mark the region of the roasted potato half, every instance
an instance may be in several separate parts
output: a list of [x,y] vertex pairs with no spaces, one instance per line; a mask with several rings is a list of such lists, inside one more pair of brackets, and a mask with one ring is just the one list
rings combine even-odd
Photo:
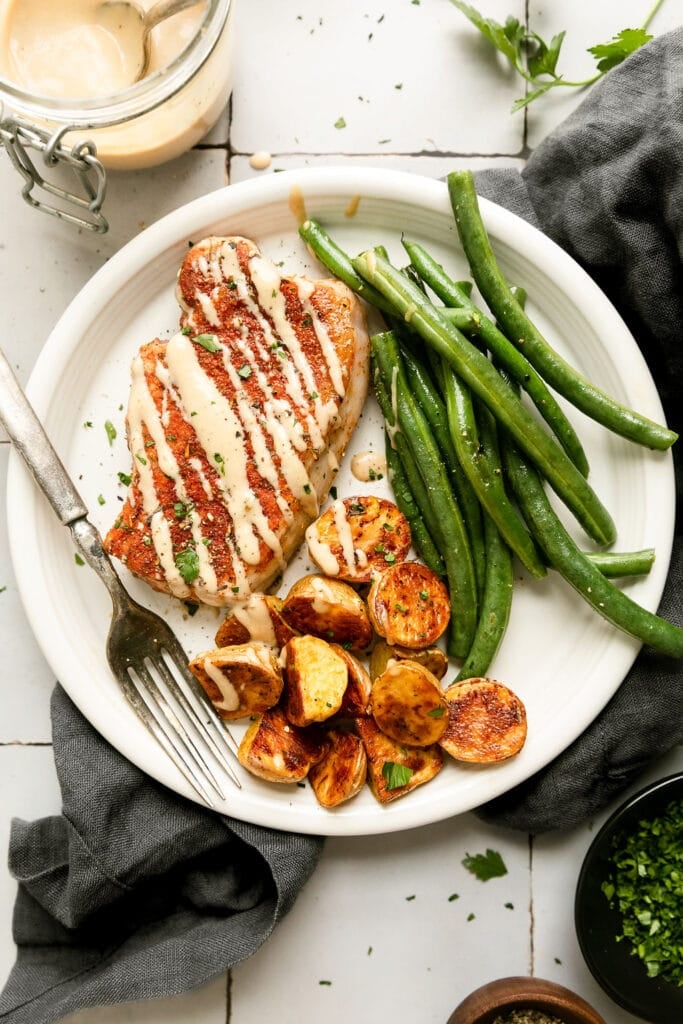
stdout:
[[284,599],[281,614],[290,627],[301,634],[311,634],[358,651],[364,651],[370,646],[373,635],[372,628],[365,602],[348,583],[315,574],[303,577],[295,582]]
[[355,718],[360,715],[369,715],[369,702],[372,683],[369,674],[361,662],[348,651],[336,644],[331,644],[332,648],[346,663],[348,674],[348,683],[342,699],[339,715],[343,717]]
[[328,730],[326,735],[327,751],[322,759],[310,769],[308,779],[318,802],[325,808],[333,808],[355,796],[365,784],[367,772],[367,758],[362,741],[355,733],[339,730]]
[[373,496],[361,496],[335,500],[330,506],[306,531],[306,539],[310,556],[327,576],[354,583],[366,583],[388,566],[402,561],[407,557],[411,544],[411,533],[408,521],[393,502]]
[[368,763],[368,782],[372,792],[379,803],[386,804],[405,795],[434,778],[441,769],[443,762],[442,752],[438,745],[424,748],[418,747],[406,747],[382,733],[372,718],[362,718],[357,720],[356,727],[365,749]]
[[348,681],[348,670],[346,661],[325,641],[313,635],[303,635],[292,638],[282,652],[283,671],[285,682],[283,709],[289,721],[300,727],[324,721],[339,711]]
[[281,618],[282,599],[274,596],[255,593],[247,601],[235,606],[220,625],[215,637],[216,647],[222,647],[246,643],[252,640],[260,641],[277,647],[283,647],[296,632]]
[[266,711],[252,722],[242,738],[238,750],[238,760],[247,771],[267,781],[286,784],[299,782],[305,778],[311,767],[324,756],[326,747],[316,730],[300,730],[289,722],[280,706]]
[[448,723],[447,704],[437,679],[424,667],[414,662],[405,660],[391,663],[384,672],[373,681],[370,702],[371,713],[380,730],[398,743],[424,747],[434,744],[442,737]]
[[283,687],[283,679],[274,650],[267,643],[251,642],[217,649],[200,654],[190,662],[189,667],[203,687],[221,718],[231,720],[257,715],[278,703]]
[[407,561],[390,567],[373,580],[367,599],[368,614],[375,631],[391,645],[398,645],[411,649],[420,649],[432,646],[445,631],[450,620],[450,605],[448,591],[442,580],[428,567],[416,561]]
[[504,760],[518,753],[525,743],[527,732],[526,712],[523,702],[504,684],[488,678],[474,678],[453,683],[443,692],[447,703],[447,727],[439,743],[455,760],[474,763],[492,763]]
[[399,645],[390,645],[383,639],[379,639],[373,647],[370,657],[369,668],[370,676],[373,680],[383,673],[391,661],[410,660],[422,665],[427,669],[438,679],[442,679],[448,669],[449,662],[446,654],[439,646],[431,646],[421,650],[406,648]]

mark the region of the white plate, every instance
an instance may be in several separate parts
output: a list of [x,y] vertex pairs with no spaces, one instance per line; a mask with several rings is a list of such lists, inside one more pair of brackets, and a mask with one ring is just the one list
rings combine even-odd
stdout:
[[[397,261],[404,261],[399,232],[425,244],[458,277],[467,276],[444,185],[431,179],[371,169],[325,168],[282,173],[228,187],[177,210],[130,242],[90,281],[64,314],[41,353],[29,385],[29,395],[102,532],[111,525],[124,492],[116,473],[131,468],[123,430],[130,360],[139,346],[157,335],[167,337],[177,326],[174,279],[189,242],[211,233],[249,235],[288,272],[319,272],[301,242],[289,200],[300,189],[309,215],[319,217],[350,252],[383,242]],[[449,762],[434,781],[388,806],[380,808],[368,790],[333,812],[318,807],[308,787],[271,785],[244,774],[242,791],[230,787],[223,811],[250,822],[309,833],[360,834],[395,831],[443,819],[493,798],[543,767],[579,735],[611,698],[633,661],[639,646],[600,619],[556,576],[533,582],[519,573],[509,630],[490,673],[519,693],[528,710],[529,740],[519,756],[496,767],[472,768]],[[11,464],[8,485],[10,544],[22,598],[36,636],[58,679],[95,728],[142,770],[194,800],[194,795],[129,709],[109,671],[103,652],[110,612],[106,590],[89,568],[76,566],[69,538],[15,455]],[[663,415],[656,390],[634,341],[613,307],[585,273],[549,239],[501,208],[482,201],[482,211],[505,274],[528,291],[530,313],[563,355],[618,399],[661,421]],[[574,411],[570,412],[592,460],[591,481],[617,521],[620,550],[656,546],[658,558],[649,578],[628,583],[629,594],[653,610],[659,601],[669,561],[673,527],[674,493],[671,455],[646,451],[615,437]],[[156,594],[123,571],[124,580],[137,598],[169,619],[191,655],[210,647],[220,615],[209,608],[190,618],[183,604]],[[385,483],[359,485],[348,469],[352,454],[384,444],[375,400],[369,401],[337,482],[340,495],[385,491]],[[289,568],[284,584],[311,568],[303,554]],[[111,447],[103,425],[112,420],[119,434]]]

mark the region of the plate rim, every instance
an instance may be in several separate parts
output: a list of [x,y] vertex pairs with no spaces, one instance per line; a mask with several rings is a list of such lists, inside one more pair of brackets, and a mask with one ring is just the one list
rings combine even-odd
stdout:
[[[365,191],[373,196],[425,206],[440,213],[450,209],[445,182],[408,172],[366,167],[329,166],[290,170],[225,186],[178,207],[133,238],[101,267],[70,302],[46,340],[33,369],[26,391],[41,417],[49,410],[50,383],[66,366],[83,333],[72,326],[91,316],[98,299],[115,294],[139,265],[196,234],[191,225],[214,223],[269,201],[288,202],[293,186],[301,188],[307,201],[327,195],[351,197]],[[542,255],[543,269],[580,283],[585,292],[606,312],[628,342],[624,362],[631,372],[645,373],[648,383],[648,414],[663,419],[662,404],[642,353],[616,308],[579,264],[541,231],[502,206],[480,197],[482,215],[493,236],[514,232],[516,250],[528,244]],[[58,676],[31,597],[30,579],[20,559],[20,535],[26,524],[26,496],[31,504],[32,481],[17,453],[12,449],[7,480],[7,518],[9,546],[21,599],[35,639]],[[327,812],[311,821],[286,821],[286,815],[276,815],[276,820],[245,816],[243,820],[280,829],[335,835],[381,834],[429,824],[473,809],[469,807],[423,816],[407,807],[405,812],[384,816],[378,804],[374,820],[361,826]],[[81,705],[67,684],[62,685],[94,728],[126,757],[157,780],[201,804],[170,763],[170,771],[159,768],[155,758],[111,735],[108,721],[100,721]],[[658,540],[658,564],[661,578],[656,601],[660,600],[667,575],[673,537],[674,486],[671,455],[668,451],[668,517],[667,546]],[[618,689],[620,679],[594,709],[592,705],[580,719],[578,731],[567,742],[533,767],[532,773],[545,766],[583,732]],[[529,771],[516,776],[511,783],[492,787],[491,799],[529,777]],[[625,676],[641,647],[633,643],[623,657]],[[394,810],[405,801],[390,805]]]

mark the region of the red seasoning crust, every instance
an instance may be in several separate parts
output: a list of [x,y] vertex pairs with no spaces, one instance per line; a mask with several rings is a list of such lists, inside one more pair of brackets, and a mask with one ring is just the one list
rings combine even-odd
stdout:
[[[277,267],[263,259],[254,243],[242,238],[207,238],[190,249],[179,272],[177,294],[182,309],[180,333],[166,343],[158,339],[142,347],[133,365],[133,384],[127,422],[128,443],[133,457],[130,489],[120,515],[105,538],[105,549],[152,587],[184,599],[222,606],[247,598],[250,591],[267,587],[296,549],[334,480],[334,473],[358,419],[367,392],[369,348],[364,316],[354,293],[337,281],[281,277]],[[210,406],[223,410],[218,439],[216,413]],[[188,369],[195,380],[187,385]]]

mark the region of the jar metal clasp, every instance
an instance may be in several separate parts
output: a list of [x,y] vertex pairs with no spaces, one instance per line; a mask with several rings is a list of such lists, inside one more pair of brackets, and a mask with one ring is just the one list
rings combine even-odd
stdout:
[[[108,223],[101,210],[106,192],[106,171],[97,157],[94,143],[87,140],[70,147],[63,143],[63,136],[74,129],[67,124],[53,133],[16,118],[3,118],[0,104],[0,139],[14,165],[24,178],[22,196],[30,206],[82,228],[98,233],[105,233],[108,229]],[[42,163],[48,168],[55,168],[55,174],[63,177],[62,168],[72,172],[76,179],[78,191],[54,178],[51,182],[45,177],[31,152],[42,154]],[[39,191],[39,195],[34,194],[34,189]]]

